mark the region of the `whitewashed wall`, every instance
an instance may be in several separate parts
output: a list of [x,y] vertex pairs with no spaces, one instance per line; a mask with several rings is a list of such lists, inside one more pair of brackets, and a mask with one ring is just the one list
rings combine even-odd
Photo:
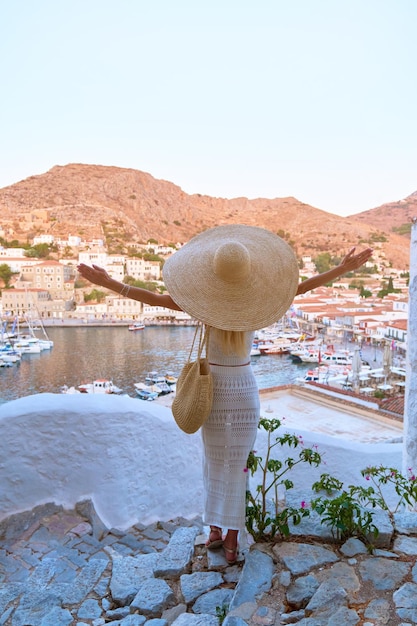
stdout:
[[413,468],[414,473],[417,473],[417,218],[413,219],[411,231],[410,254],[409,309],[407,336],[407,359],[405,404],[404,421],[404,453],[403,472],[407,472],[408,468]]
[[[38,394],[0,405],[0,520],[14,513],[32,509],[39,504],[51,502],[71,508],[79,501],[90,498],[103,522],[109,527],[124,529],[137,522],[148,523],[180,516],[191,518],[202,513],[202,447],[199,433],[190,436],[181,432],[175,424],[170,409],[128,397],[109,396]],[[361,482],[360,470],[369,464],[385,464],[401,469],[402,444],[357,444],[317,434],[300,431],[306,446],[317,444],[326,464],[314,470],[300,465],[293,474],[297,490],[307,490],[322,472],[333,473],[347,484]],[[261,431],[255,445],[258,454],[265,455],[265,433]]]
[[107,526],[124,528],[143,519],[145,523],[181,515],[186,511],[189,516],[201,513],[202,488],[201,469],[201,447],[199,435],[187,436],[174,426],[171,412],[162,407],[131,398],[112,396],[41,394],[6,403],[0,407],[0,510],[3,518],[14,512],[30,509],[39,503],[52,502],[70,507],[82,499],[91,498],[100,517]]

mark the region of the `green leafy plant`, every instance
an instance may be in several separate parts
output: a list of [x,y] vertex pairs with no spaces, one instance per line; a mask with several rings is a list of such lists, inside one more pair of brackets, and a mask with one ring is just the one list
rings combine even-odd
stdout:
[[386,397],[386,393],[382,390],[377,389],[372,392],[372,394],[373,396],[378,399],[383,399]]
[[[366,481],[370,482],[369,486],[355,485],[344,486],[343,482],[335,477],[325,473],[312,486],[312,491],[320,495],[312,500],[309,507],[305,502],[301,502],[299,507],[284,507],[284,494],[279,499],[279,487],[286,491],[293,487],[293,483],[287,474],[292,468],[301,463],[317,466],[321,463],[321,456],[316,449],[304,448],[301,437],[287,433],[280,436],[273,436],[281,425],[280,420],[262,418],[258,425],[267,432],[267,447],[265,460],[253,451],[249,454],[246,471],[250,471],[252,476],[260,470],[261,482],[257,486],[254,493],[247,491],[246,514],[246,524],[248,531],[256,541],[273,539],[278,533],[282,539],[290,535],[290,521],[295,526],[312,511],[319,515],[322,524],[329,526],[336,539],[341,540],[356,536],[366,543],[369,550],[373,550],[372,539],[378,537],[379,531],[373,519],[376,508],[387,511],[394,525],[394,513],[405,505],[417,511],[417,478],[410,467],[406,476],[394,468],[381,466],[364,468],[361,472]],[[293,448],[302,447],[297,458],[288,457],[283,460],[272,458],[273,451],[277,446]],[[398,499],[393,507],[388,505],[388,490],[397,494]]]
[[317,466],[321,463],[321,456],[317,450],[302,448],[297,458],[287,457],[282,461],[272,457],[272,452],[277,446],[295,448],[303,444],[301,437],[287,433],[273,438],[273,434],[281,425],[281,420],[261,418],[258,426],[267,432],[267,448],[265,460],[256,455],[256,451],[252,451],[249,455],[247,463],[247,471],[250,471],[252,476],[260,469],[262,480],[257,486],[254,495],[249,489],[247,493],[246,514],[246,525],[249,532],[256,541],[274,538],[277,532],[283,537],[287,537],[290,533],[289,524],[290,520],[295,525],[299,524],[302,518],[308,516],[310,512],[302,502],[300,507],[284,507],[279,501],[279,486],[283,486],[287,491],[293,487],[293,483],[286,475],[292,468],[301,463]]
[[[408,468],[408,476],[405,476],[395,468],[389,467],[380,466],[378,467],[368,467],[360,471],[367,481],[372,483],[367,489],[361,488],[361,497],[363,502],[368,495],[369,499],[369,503],[380,506],[381,509],[388,511],[389,515],[393,520],[393,514],[406,505],[415,511],[417,510],[417,478],[413,472],[412,468]],[[395,506],[390,508],[387,503],[383,487],[391,486],[399,498]]]
[[366,494],[361,489],[355,486],[349,486],[348,490],[344,490],[342,482],[328,474],[322,474],[321,479],[311,486],[315,492],[325,491],[326,495],[312,500],[311,505],[312,510],[316,511],[321,518],[321,523],[329,526],[337,539],[344,540],[350,537],[356,536],[360,538],[371,547],[370,536],[378,537],[379,531],[373,521],[373,512],[360,503],[360,496]]
[[220,626],[222,624],[226,617],[228,612],[229,606],[228,604],[224,604],[221,606],[216,606],[216,615],[219,621]]
[[103,301],[105,298],[107,294],[106,293],[102,291],[97,289],[93,289],[91,292],[87,293],[84,294],[84,302],[95,301],[99,303]]

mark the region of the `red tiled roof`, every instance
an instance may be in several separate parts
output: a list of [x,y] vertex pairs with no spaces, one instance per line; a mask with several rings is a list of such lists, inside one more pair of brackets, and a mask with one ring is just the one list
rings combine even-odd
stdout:
[[404,407],[405,403],[404,396],[399,397],[387,398],[382,400],[380,404],[380,408],[391,413],[395,413],[397,415],[404,416]]

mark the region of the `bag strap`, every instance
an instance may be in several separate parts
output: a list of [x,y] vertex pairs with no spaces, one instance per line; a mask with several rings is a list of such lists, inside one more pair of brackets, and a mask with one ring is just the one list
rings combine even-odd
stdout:
[[194,335],[190,351],[188,358],[188,361],[191,361],[193,351],[196,343],[197,337],[199,334],[198,343],[197,358],[201,357],[204,348],[205,346],[207,351],[207,348],[209,332],[209,327],[205,325],[201,322],[198,322]]
[[205,349],[207,354],[207,351],[208,342],[210,327],[202,324],[202,328],[200,333],[199,344],[198,354],[198,358],[200,358],[204,349]]

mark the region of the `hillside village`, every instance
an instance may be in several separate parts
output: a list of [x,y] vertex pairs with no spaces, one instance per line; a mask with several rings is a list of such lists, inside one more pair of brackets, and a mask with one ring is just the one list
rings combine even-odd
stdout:
[[[29,257],[25,248],[0,246],[0,266],[8,266],[13,274],[8,285],[3,283],[1,292],[0,309],[4,330],[15,318],[27,323],[40,318],[45,325],[60,324],[127,324],[137,321],[146,324],[183,324],[192,322],[186,314],[158,307],[150,307],[107,291],[101,292],[78,278],[76,266],[80,263],[101,265],[115,279],[121,282],[145,284],[160,290],[164,289],[161,274],[163,263],[182,243],[172,246],[160,245],[153,239],[144,244],[134,242],[126,244],[126,254],[110,254],[102,239],[83,240],[80,236],[69,235],[66,239],[56,238],[50,233],[33,237],[32,246],[47,245],[55,252],[44,259]],[[408,297],[408,273],[394,268],[387,262],[381,249],[376,242],[372,259],[362,271],[354,276],[345,276],[330,286],[322,287],[296,298],[287,316],[286,324],[305,334],[322,337],[326,343],[354,341],[378,345],[387,339],[394,343],[399,355],[405,354],[407,341]],[[304,256],[299,260],[301,281],[320,271],[311,256]]]

